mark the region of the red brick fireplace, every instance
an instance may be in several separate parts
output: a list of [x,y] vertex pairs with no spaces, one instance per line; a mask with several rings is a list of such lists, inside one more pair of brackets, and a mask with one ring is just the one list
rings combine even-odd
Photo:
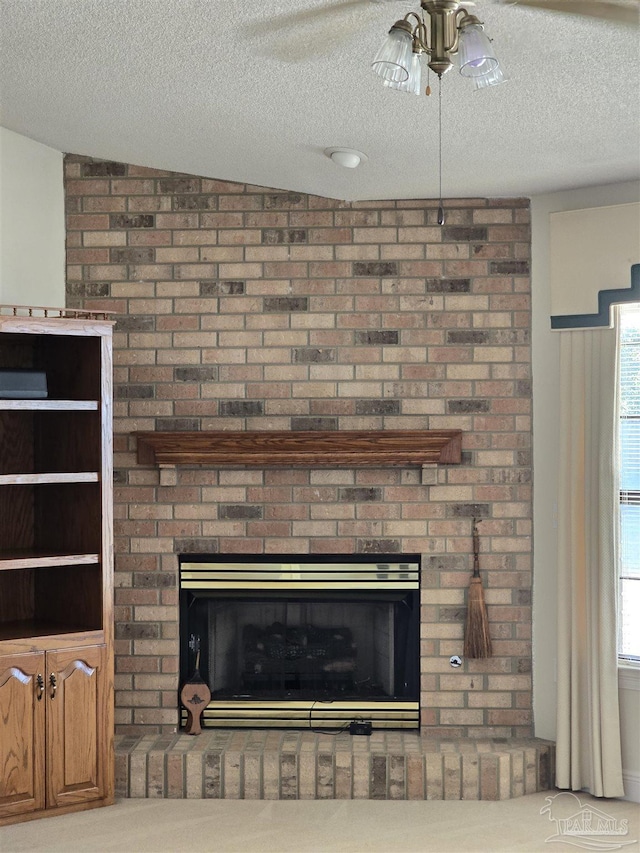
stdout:
[[[66,162],[68,304],[116,311],[115,354],[116,715],[118,733],[129,736],[172,734],[178,723],[178,554],[421,554],[420,705],[421,734],[429,738],[511,738],[531,735],[531,445],[529,207],[526,199],[448,199],[446,226],[436,225],[437,201],[413,200],[350,203],[68,155]],[[138,461],[135,432],[228,431],[326,432],[461,429],[462,463],[431,466],[230,468],[204,464],[163,468]],[[490,660],[467,661],[453,670],[448,658],[461,653],[465,595],[471,570],[471,518],[480,517],[481,560],[494,652]]]

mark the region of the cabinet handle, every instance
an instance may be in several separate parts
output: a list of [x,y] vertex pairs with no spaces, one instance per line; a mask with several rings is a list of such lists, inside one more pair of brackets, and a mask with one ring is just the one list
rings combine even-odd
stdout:
[[51,687],[51,699],[55,699],[57,687],[57,681],[55,673],[51,673],[49,679]]
[[36,677],[37,692],[36,696],[38,701],[41,701],[44,691],[44,679],[42,674],[38,673]]

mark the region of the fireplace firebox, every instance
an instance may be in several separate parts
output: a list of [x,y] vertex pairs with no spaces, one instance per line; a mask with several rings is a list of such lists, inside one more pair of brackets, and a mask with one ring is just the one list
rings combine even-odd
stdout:
[[334,729],[365,719],[375,728],[419,728],[419,690],[420,556],[291,556],[247,557],[182,556],[180,560],[180,683],[193,674],[198,653],[199,670],[213,695],[203,715],[202,725],[212,727],[276,727]]

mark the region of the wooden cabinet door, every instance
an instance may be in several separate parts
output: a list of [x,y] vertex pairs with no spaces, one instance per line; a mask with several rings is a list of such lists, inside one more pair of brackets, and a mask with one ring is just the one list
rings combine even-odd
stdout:
[[45,754],[44,750],[45,708],[44,690],[39,685],[38,674],[42,680],[45,672],[45,656],[42,652],[0,656],[0,818],[41,809],[45,804]]
[[48,652],[46,658],[47,730],[47,807],[67,805],[102,798],[104,791],[106,742],[109,734],[105,731],[106,704],[105,645]]

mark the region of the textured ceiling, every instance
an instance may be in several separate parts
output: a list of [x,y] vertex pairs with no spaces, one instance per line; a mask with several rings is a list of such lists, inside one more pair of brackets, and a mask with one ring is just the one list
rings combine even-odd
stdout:
[[[437,80],[432,76],[433,96],[420,98],[386,89],[370,69],[370,62],[392,22],[419,5],[405,0],[169,0],[0,0],[0,124],[61,151],[350,200],[437,196]],[[503,85],[478,91],[454,69],[443,78],[444,196],[524,196],[639,177],[640,109],[640,48],[637,30],[592,19],[499,5],[493,0],[477,0],[476,13],[485,23],[509,81]],[[362,150],[369,159],[356,170],[339,168],[323,154],[325,148],[342,146]]]

